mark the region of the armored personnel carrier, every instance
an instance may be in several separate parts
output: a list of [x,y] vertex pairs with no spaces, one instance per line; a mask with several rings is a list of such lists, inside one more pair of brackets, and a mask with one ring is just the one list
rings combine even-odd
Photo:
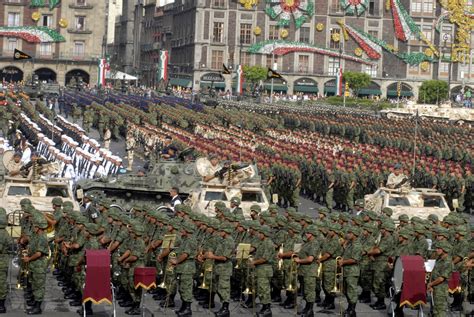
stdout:
[[445,198],[444,194],[440,193],[435,190],[426,188],[417,188],[405,187],[394,189],[385,187],[381,187],[374,193],[365,196],[365,208],[376,212],[380,213],[383,208],[388,207],[393,210],[392,218],[396,221],[401,214],[406,214],[410,217],[417,216],[423,219],[427,219],[428,215],[435,214],[441,219],[448,214],[450,210]]
[[474,109],[466,108],[460,108],[452,107],[449,103],[437,105],[418,104],[412,101],[410,101],[401,108],[394,108],[380,111],[380,114],[384,117],[391,119],[404,118],[414,116],[418,111],[418,115],[422,118],[445,121],[448,121],[460,124],[467,123],[474,124]]
[[[51,202],[54,197],[61,197],[63,201],[69,201],[73,203],[75,210],[79,210],[79,205],[73,196],[73,192],[67,179],[56,178],[48,176],[48,170],[54,170],[54,167],[48,166],[45,167],[45,173],[41,176],[36,177],[31,174],[26,177],[8,177],[7,164],[13,156],[13,151],[8,151],[4,153],[0,153],[0,206],[6,209],[8,220],[8,231],[14,239],[20,236],[20,220],[22,213],[20,210],[20,201],[25,198],[30,199],[34,207],[41,212],[48,213],[52,213],[52,206]],[[51,228],[48,228],[48,237],[52,237],[54,233]]]

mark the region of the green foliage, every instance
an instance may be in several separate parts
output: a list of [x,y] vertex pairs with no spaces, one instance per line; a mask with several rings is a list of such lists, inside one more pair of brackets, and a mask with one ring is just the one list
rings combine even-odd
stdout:
[[352,72],[348,71],[343,73],[343,77],[344,81],[348,83],[349,87],[353,91],[355,96],[359,95],[358,94],[358,91],[362,88],[369,86],[371,79],[371,78],[368,74],[364,73],[356,72]]
[[257,83],[262,80],[265,80],[267,77],[267,71],[268,71],[266,67],[256,66],[244,66],[243,68],[246,81],[253,83]]
[[423,82],[419,90],[419,96],[418,103],[438,104],[444,100],[448,98],[448,85],[445,81],[437,80],[428,80]]

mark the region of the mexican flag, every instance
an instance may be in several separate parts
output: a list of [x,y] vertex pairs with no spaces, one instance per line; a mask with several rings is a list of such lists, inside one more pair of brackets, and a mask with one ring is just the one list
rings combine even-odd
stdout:
[[169,53],[167,50],[163,50],[161,51],[160,52],[160,56],[158,68],[158,81],[164,80],[165,81],[169,80],[168,79],[168,69],[169,57]]

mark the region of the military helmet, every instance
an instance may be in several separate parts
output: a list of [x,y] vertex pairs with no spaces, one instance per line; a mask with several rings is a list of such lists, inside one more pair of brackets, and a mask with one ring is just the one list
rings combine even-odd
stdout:
[[423,234],[427,233],[426,232],[426,230],[424,226],[420,224],[416,224],[413,228],[413,231],[416,232]]
[[175,206],[174,209],[176,212],[183,212],[184,205],[183,204],[179,204]]
[[433,223],[437,223],[439,220],[438,216],[435,214],[430,214],[427,219]]
[[22,206],[32,205],[31,200],[27,198],[24,198],[20,200],[20,206],[24,207]]
[[52,200],[52,205],[57,206],[61,206],[63,205],[63,201],[62,198],[58,197],[54,197]]
[[33,223],[35,227],[36,226],[41,229],[45,229],[49,226],[48,225],[47,221],[44,215],[40,213],[37,214],[36,213],[33,219]]
[[145,233],[145,229],[143,225],[141,223],[137,222],[132,224],[132,229],[136,236],[141,236]]
[[222,201],[217,201],[214,205],[215,209],[219,211],[222,211],[222,208],[225,208],[226,206],[224,202]]
[[407,224],[410,220],[407,214],[401,214],[398,218],[399,221],[402,222],[407,222]]
[[271,211],[277,212],[278,210],[278,206],[275,204],[271,204],[268,209],[271,213]]
[[261,207],[258,205],[255,204],[251,205],[250,209],[251,213],[253,211],[257,213],[260,213],[261,211]]
[[393,211],[392,208],[388,207],[384,207],[382,210],[382,213],[388,216],[389,217],[391,217],[393,215]]
[[267,237],[270,237],[272,234],[272,232],[269,226],[264,225],[262,226],[258,229],[259,232],[263,234]]
[[96,235],[100,233],[100,226],[98,224],[92,223],[86,223],[84,226],[85,229],[92,235]]
[[296,234],[300,233],[302,229],[301,225],[297,223],[293,222],[292,222],[288,224],[288,229],[293,231]]
[[356,236],[360,236],[361,232],[361,229],[359,227],[355,226],[350,226],[347,228],[347,232],[351,232]]
[[445,253],[450,253],[452,249],[452,245],[447,241],[443,240],[439,241],[436,241],[434,247],[436,249],[443,249]]
[[195,227],[193,224],[187,221],[183,221],[181,225],[181,229],[184,229],[187,233],[191,234],[194,233]]
[[231,234],[233,232],[234,228],[232,225],[224,223],[224,224],[221,225],[218,230],[221,231],[226,232],[224,233]]
[[386,221],[387,222],[383,222],[381,228],[391,232],[395,231],[395,226],[392,222]]
[[231,198],[230,202],[238,206],[240,205],[241,201],[239,197],[234,196],[234,197]]
[[67,208],[65,207],[73,209],[74,207],[73,203],[70,201],[65,201],[62,206],[63,208]]
[[403,228],[399,231],[398,235],[407,239],[410,239],[411,235],[411,231],[407,229]]
[[358,199],[354,202],[356,203],[354,204],[356,207],[363,208],[365,207],[365,204],[363,199]]
[[319,231],[316,225],[309,225],[304,231],[306,232],[304,233],[309,233],[313,235],[313,236],[317,236],[319,233]]
[[330,210],[326,207],[322,207],[318,209],[318,213],[321,214],[325,215],[326,217],[330,212]]

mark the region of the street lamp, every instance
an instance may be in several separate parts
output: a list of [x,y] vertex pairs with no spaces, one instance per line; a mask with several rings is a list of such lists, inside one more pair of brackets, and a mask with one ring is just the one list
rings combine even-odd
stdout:
[[[448,64],[448,97],[450,104],[451,102],[451,93],[450,89],[451,79],[451,68],[452,54],[452,50],[451,48],[450,52]],[[447,33],[446,33],[443,35],[444,47],[443,53],[445,51],[447,47],[446,44],[449,39],[450,41],[451,35]],[[444,54],[443,55],[444,57]]]

